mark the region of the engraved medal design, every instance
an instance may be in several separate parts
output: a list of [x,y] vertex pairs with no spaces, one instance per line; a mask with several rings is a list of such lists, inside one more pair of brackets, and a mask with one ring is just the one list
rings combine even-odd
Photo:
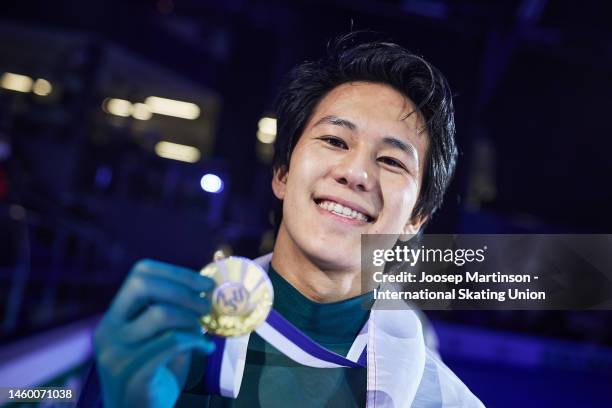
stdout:
[[199,318],[208,333],[226,337],[233,336],[239,336],[254,331],[267,317],[273,302],[273,288],[267,274],[261,267],[251,260],[240,257],[228,257],[209,264],[200,271],[201,275],[211,278],[215,281],[216,285],[211,298],[212,305],[210,314]]

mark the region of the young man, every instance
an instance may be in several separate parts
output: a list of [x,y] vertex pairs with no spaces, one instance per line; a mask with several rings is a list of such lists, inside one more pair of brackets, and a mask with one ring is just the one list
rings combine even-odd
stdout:
[[108,406],[197,406],[201,407],[350,406],[483,406],[477,398],[425,347],[420,323],[412,311],[389,315],[372,313],[361,306],[372,297],[360,291],[360,240],[362,234],[417,234],[441,203],[442,197],[454,170],[456,154],[452,100],[446,80],[432,65],[397,45],[383,42],[359,42],[356,35],[348,35],[330,46],[328,58],[299,66],[292,71],[278,98],[278,139],[272,186],[275,195],[282,203],[282,213],[273,255],[259,261],[268,272],[275,291],[274,309],[319,345],[344,356],[368,321],[367,368],[315,368],[298,365],[253,333],[246,344],[246,360],[237,399],[208,394],[204,386],[207,355],[215,346],[199,332],[198,316],[208,313],[211,304],[198,293],[212,290],[212,281],[182,268],[151,261],[140,261],[133,269],[95,334],[96,355],[104,403]]

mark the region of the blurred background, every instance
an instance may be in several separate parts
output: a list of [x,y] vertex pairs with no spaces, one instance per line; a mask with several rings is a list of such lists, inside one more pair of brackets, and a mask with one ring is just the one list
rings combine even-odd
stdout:
[[[610,92],[612,88],[612,29],[605,1],[485,0],[352,0],[316,1],[244,0],[24,1],[0,5],[0,385],[68,385],[77,389],[90,359],[89,333],[136,259],[148,257],[194,268],[207,264],[217,248],[251,258],[271,250],[274,240],[271,216],[270,166],[276,130],[272,104],[283,75],[297,63],[322,57],[329,39],[353,29],[375,29],[429,60],[446,74],[455,95],[457,137],[461,152],[458,169],[443,206],[427,229],[432,233],[611,233],[612,221]],[[612,317],[610,312],[546,311],[498,312],[440,312],[428,314],[438,331],[441,355],[483,402],[490,407],[565,406],[612,407]]]

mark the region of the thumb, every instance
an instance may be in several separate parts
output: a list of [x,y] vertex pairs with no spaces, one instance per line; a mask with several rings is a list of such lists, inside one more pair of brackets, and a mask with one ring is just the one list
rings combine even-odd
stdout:
[[168,332],[148,342],[137,354],[129,364],[128,372],[132,372],[126,385],[125,406],[143,406],[156,407],[172,407],[177,400],[180,393],[179,380],[173,372],[166,367],[170,360],[189,350],[199,350],[207,354],[211,353],[214,349],[214,343],[208,341],[200,334],[181,332]]
[[135,366],[134,368],[140,367],[140,370],[144,370],[153,372],[154,369],[167,363],[174,357],[184,352],[192,350],[198,350],[208,354],[212,353],[215,348],[215,344],[207,339],[201,334],[197,333],[172,331],[164,334],[153,339],[146,344],[135,357],[130,364]]

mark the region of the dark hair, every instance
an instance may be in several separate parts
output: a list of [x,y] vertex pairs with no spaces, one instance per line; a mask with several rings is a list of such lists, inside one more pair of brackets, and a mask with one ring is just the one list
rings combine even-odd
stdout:
[[[277,139],[273,165],[275,170],[289,166],[292,153],[306,125],[319,102],[333,89],[345,83],[359,81],[378,83],[389,85],[410,99],[424,119],[429,141],[423,177],[423,185],[415,206],[412,216],[431,216],[442,204],[443,195],[453,175],[457,156],[457,149],[454,138],[455,130],[452,97],[448,83],[440,71],[422,58],[394,43],[379,41],[361,41],[359,38],[372,33],[355,32],[342,36],[328,44],[328,54],[326,58],[313,62],[305,62],[291,70],[281,89],[276,102],[277,126]],[[278,229],[282,212],[277,210],[275,216]]]

